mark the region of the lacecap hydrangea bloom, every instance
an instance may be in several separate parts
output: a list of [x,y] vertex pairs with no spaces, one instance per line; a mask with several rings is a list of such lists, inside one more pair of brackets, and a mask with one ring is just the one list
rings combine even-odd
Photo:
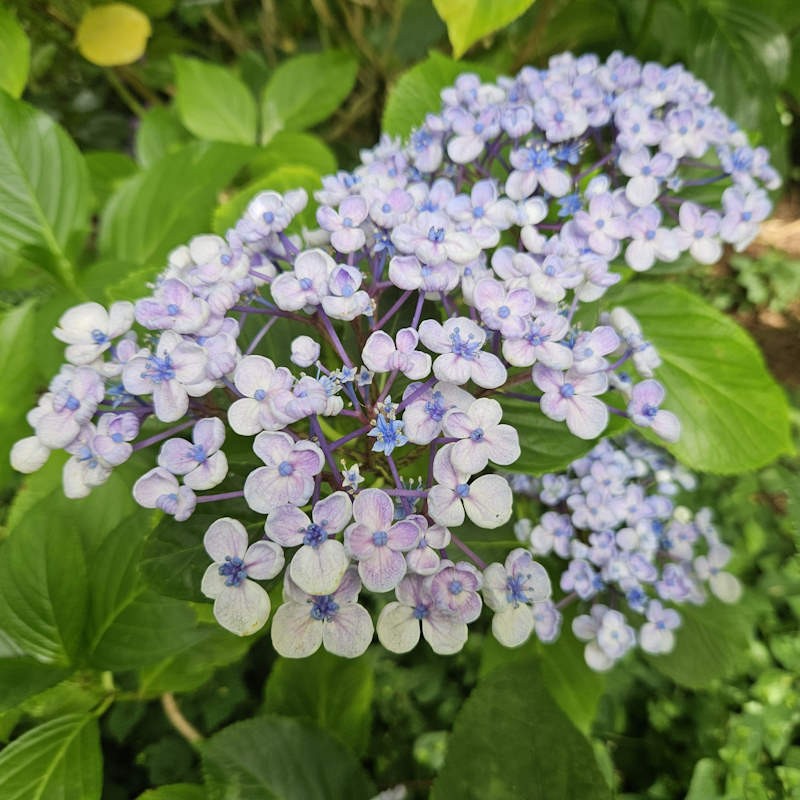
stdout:
[[[613,413],[669,442],[680,436],[680,421],[664,408],[658,353],[628,310],[610,305],[594,325],[579,324],[581,306],[599,301],[626,267],[639,272],[686,253],[705,264],[718,259],[724,243],[745,247],[771,209],[765,192],[779,183],[763,148],[755,148],[713,101],[708,88],[679,65],[667,68],[614,53],[605,61],[566,54],[491,84],[465,73],[441,93],[442,105],[404,143],[384,136],[355,169],[326,177],[315,194],[317,230],[302,230],[296,217],[309,203],[305,190],[259,193],[226,236],[201,235],[173,251],[147,298],[110,306],[85,302],[64,314],[54,334],[66,344],[66,362],[28,417],[34,434],[14,445],[11,463],[25,473],[41,468],[52,450],[67,450],[63,489],[69,497],[85,496],[136,450],[157,445],[150,468],[132,488],[138,503],[185,521],[204,502],[223,510],[204,536],[211,564],[202,585],[222,626],[244,636],[267,621],[271,603],[258,582],[283,577],[284,600],[271,619],[275,650],[293,658],[320,648],[357,657],[376,636],[390,651],[405,652],[423,638],[437,654],[458,651],[486,605],[493,613],[493,632],[503,644],[518,646],[533,632],[547,642],[557,634],[561,617],[550,583],[593,607],[573,622],[592,666],[604,669],[637,642],[653,653],[669,649],[679,619],[667,603],[699,600],[703,583],[729,600],[735,592],[722,545],[701,532],[684,548],[678,527],[697,532],[697,524],[644,492],[641,475],[625,466],[648,461],[630,453],[617,465],[605,445],[563,476],[543,478],[541,496],[554,502],[502,563],[487,564],[463,541],[462,526],[489,530],[512,523],[514,494],[505,476],[527,444],[502,417],[506,398],[521,400],[586,441],[602,436]],[[229,478],[227,444],[243,436],[253,441],[250,474]],[[224,507],[228,499],[247,503],[262,535],[255,543]],[[555,581],[540,563],[554,554],[570,563]],[[620,599],[645,621],[636,634],[619,605]],[[700,538],[709,546],[697,556],[692,547]]]

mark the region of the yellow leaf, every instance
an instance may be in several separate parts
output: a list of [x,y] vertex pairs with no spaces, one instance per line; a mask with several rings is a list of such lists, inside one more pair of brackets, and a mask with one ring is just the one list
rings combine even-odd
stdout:
[[139,59],[145,52],[147,41],[152,31],[148,17],[138,9],[125,3],[112,3],[92,8],[84,15],[77,30],[76,41],[80,53],[89,61],[100,66],[115,66],[129,64]]

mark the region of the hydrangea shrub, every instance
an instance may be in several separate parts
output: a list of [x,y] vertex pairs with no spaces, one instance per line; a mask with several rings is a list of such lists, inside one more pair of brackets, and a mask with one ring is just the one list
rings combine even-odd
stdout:
[[[502,563],[485,563],[458,533],[465,523],[487,531],[511,524],[515,493],[532,492],[530,478],[513,477],[513,466],[528,444],[503,418],[505,401],[523,401],[590,447],[615,417],[669,443],[679,439],[681,420],[661,406],[665,393],[657,378],[660,357],[633,315],[622,306],[597,314],[596,303],[621,279],[684,255],[713,264],[726,243],[742,250],[772,208],[766,192],[780,183],[767,158],[713,102],[709,88],[679,65],[667,68],[614,53],[609,58],[558,56],[544,71],[530,68],[491,84],[467,73],[440,94],[443,105],[403,143],[384,136],[353,171],[327,176],[315,194],[317,229],[300,228],[297,218],[309,202],[305,190],[259,193],[225,236],[200,235],[172,252],[149,297],[109,307],[87,302],[65,312],[53,334],[66,344],[66,362],[28,417],[34,434],[13,447],[12,464],[23,473],[41,468],[52,450],[67,450],[63,488],[68,497],[85,497],[136,451],[151,447],[153,465],[132,487],[137,503],[184,521],[204,502],[221,511],[203,537],[210,564],[201,584],[221,625],[242,636],[256,632],[271,618],[272,643],[282,656],[304,657],[322,648],[356,658],[376,636],[389,651],[407,652],[423,637],[437,654],[457,653],[485,604],[494,612],[492,628],[500,643],[517,647],[534,632],[546,642],[558,635],[563,604],[580,599],[587,608],[571,624],[592,669],[607,669],[637,643],[651,654],[671,650],[680,617],[667,603],[702,602],[706,585],[723,600],[736,600],[739,585],[723,569],[729,556],[704,510],[694,515],[669,499],[682,475],[642,444],[600,444],[561,475],[546,475],[536,485],[542,516],[515,522],[521,542]],[[226,445],[233,435],[253,440],[249,472],[240,485],[215,492],[230,474]],[[260,521],[257,541],[223,504],[243,500]],[[284,601],[274,612],[263,582],[282,576]],[[552,583],[564,597],[552,600]]]

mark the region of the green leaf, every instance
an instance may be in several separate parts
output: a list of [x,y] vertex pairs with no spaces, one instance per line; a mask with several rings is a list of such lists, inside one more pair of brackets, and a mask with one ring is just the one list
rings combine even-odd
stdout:
[[19,98],[26,86],[30,65],[30,42],[25,32],[12,11],[4,6],[0,6],[0,88],[13,97]]
[[[285,165],[249,184],[231,197],[214,212],[212,230],[219,235],[223,235],[230,228],[241,218],[248,204],[259,192],[268,190],[280,192],[303,188],[310,194],[320,187],[320,174],[307,166],[297,165]],[[293,226],[299,223],[310,227],[315,225],[314,211],[315,205],[312,200],[293,222]]]
[[573,725],[546,690],[534,665],[523,662],[499,667],[480,680],[459,712],[450,737],[445,765],[433,785],[431,800],[447,800],[454,798],[489,800],[524,796],[528,800],[551,800],[555,798],[577,798],[591,800],[610,798],[610,792],[597,766],[591,744]]
[[257,110],[256,103],[247,86],[229,70],[219,65],[190,58],[173,56],[176,82],[176,92],[175,103],[182,122],[188,130],[201,139],[242,144],[252,144],[256,143],[257,123]]
[[663,361],[655,376],[665,387],[667,394],[663,405],[678,416],[682,424],[681,439],[670,448],[682,462],[693,469],[729,474],[755,469],[792,450],[787,403],[783,392],[768,372],[759,349],[743,329],[697,296],[677,286],[640,282],[613,293],[613,304],[626,307],[640,322],[644,336],[655,345]]
[[434,5],[439,15],[446,24],[449,38],[453,48],[454,56],[458,59],[473,43],[505,26],[520,16],[533,4],[534,0],[467,0],[434,0]]
[[0,658],[0,713],[15,708],[24,700],[41,692],[55,685],[69,676],[71,670],[40,662],[30,657]]
[[371,706],[374,690],[374,661],[368,655],[358,659],[343,659],[321,650],[307,659],[289,659],[279,658],[273,667],[266,684],[264,710],[268,713],[308,720],[339,739],[358,755],[363,755],[367,746],[372,721]]
[[61,521],[49,511],[45,514],[30,514],[14,529],[12,534],[0,547],[0,627],[25,653],[41,660],[65,665],[71,663],[79,653],[87,604],[87,574],[79,529],[69,521]]
[[200,585],[204,573],[211,561],[203,546],[203,534],[220,515],[196,513],[184,523],[176,523],[173,519],[165,517],[151,534],[145,546],[140,566],[143,577],[151,588],[160,593],[173,598],[202,602],[207,600],[200,591]]
[[204,613],[206,608],[211,621],[207,624],[200,624],[197,629],[198,638],[191,646],[157,663],[142,669],[139,674],[138,695],[143,698],[157,697],[166,692],[189,692],[195,690],[207,682],[218,668],[239,660],[243,657],[253,643],[253,637],[239,637],[227,631],[214,621],[211,612],[211,603],[206,598],[206,603],[199,612]]
[[136,133],[135,148],[136,159],[143,167],[147,168],[151,166],[164,156],[178,149],[189,141],[190,137],[188,132],[183,126],[172,108],[162,107],[153,107],[141,119]]
[[138,796],[137,800],[206,800],[207,795],[203,786],[195,784],[184,783],[161,786],[155,789],[149,790]]
[[272,173],[285,166],[307,167],[321,176],[335,172],[337,167],[336,157],[323,140],[316,136],[306,133],[283,131],[276,134],[265,147],[261,148],[247,166],[252,175],[262,175]]
[[163,268],[166,257],[170,250],[201,232],[208,231],[218,194],[229,182],[253,152],[248,148],[236,145],[197,142],[167,155],[147,169],[125,181],[110,199],[101,222],[99,238],[100,256],[116,258],[134,263],[139,267],[151,267],[154,274]]
[[100,800],[102,788],[102,764],[97,720],[90,714],[73,714],[54,719],[27,732],[7,746],[0,754],[0,795],[6,800]]
[[780,24],[747,0],[690,0],[691,11],[686,30],[689,35],[689,69],[708,82],[715,94],[715,102],[745,127],[757,128],[760,121],[760,106],[763,101],[774,103],[777,93],[788,72],[791,54],[789,41]]
[[155,663],[182,651],[199,639],[194,612],[187,604],[147,591],[140,580],[138,568],[139,556],[148,527],[140,514],[126,520],[107,536],[92,562],[89,611],[87,626],[89,662],[98,669],[115,670],[133,669]]
[[89,224],[90,199],[89,176],[84,160],[69,136],[47,115],[0,92],[0,172],[3,176],[0,186],[0,255],[19,254],[49,271],[68,287],[75,283],[71,255],[85,239]]
[[86,163],[89,171],[91,186],[96,208],[102,208],[117,186],[121,181],[137,172],[137,165],[127,154],[111,151],[95,151],[86,154]]
[[[561,470],[596,446],[599,440],[583,440],[571,434],[564,423],[551,420],[542,413],[537,403],[505,398],[497,397],[503,408],[503,422],[510,424],[518,430],[520,435],[521,457],[510,467],[510,471],[535,475]],[[601,438],[619,434],[628,427],[628,421],[616,415],[610,415],[609,425]],[[537,395],[540,390],[533,388]]]
[[34,361],[36,351],[35,302],[30,300],[0,314],[0,374],[14,376],[14,380],[5,383],[0,399],[0,469],[0,486],[11,479],[13,472],[9,463],[9,454],[14,441],[33,433],[25,421],[26,410],[33,404],[33,395],[37,374],[28,366]]
[[295,720],[276,717],[262,717],[230,725],[204,742],[201,747],[206,784],[210,800],[233,798],[257,800],[366,800],[374,795],[374,788],[354,755],[326,733]]
[[358,61],[346,52],[329,50],[322,53],[298,55],[283,62],[276,68],[264,89],[261,100],[262,145],[266,143],[280,130],[299,131],[309,128],[324,120],[339,108],[354,86],[358,69]]
[[676,645],[672,652],[664,655],[648,657],[648,661],[657,669],[676,683],[690,689],[703,689],[708,687],[716,680],[731,674],[740,666],[746,653],[752,630],[752,618],[740,604],[728,605],[712,597],[703,606],[683,605],[678,610],[682,618],[682,625],[675,631]]
[[426,60],[416,65],[402,75],[390,89],[382,118],[382,129],[391,135],[406,137],[424,121],[426,114],[439,112],[442,104],[440,96],[441,90],[453,84],[456,78],[464,72],[475,72],[486,80],[494,77],[492,70],[477,64],[466,62],[457,62],[433,50]]

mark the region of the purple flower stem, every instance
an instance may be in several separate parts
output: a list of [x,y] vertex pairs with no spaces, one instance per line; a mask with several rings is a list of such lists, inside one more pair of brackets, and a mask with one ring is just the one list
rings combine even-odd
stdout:
[[372,330],[382,330],[384,325],[387,323],[402,306],[411,293],[411,290],[403,292],[403,293],[400,297],[383,316],[372,325]]
[[133,451],[137,451],[168,438],[190,427],[194,426],[196,420],[192,419],[184,422],[158,434],[153,435],[148,438],[134,444]]
[[385,399],[389,392],[398,375],[398,370],[393,370],[388,377],[384,386],[380,394],[377,402],[381,402]]
[[626,362],[631,356],[633,351],[631,349],[627,349],[621,357],[613,364],[609,366],[606,370],[606,372],[610,372],[616,370],[620,366]]
[[428,472],[426,482],[426,487],[430,488],[433,482],[433,465],[438,447],[435,441],[430,442],[428,465]]
[[609,412],[628,420],[629,416],[626,412],[616,408],[607,404],[606,404]]
[[571,592],[564,597],[555,604],[555,608],[559,610],[563,609],[565,607],[574,601],[577,597],[577,592]]
[[576,293],[570,306],[567,318],[568,323],[571,323],[573,317],[578,307],[579,301],[578,295]]
[[425,297],[425,293],[420,290],[419,295],[410,327],[414,329],[417,329],[420,318]]
[[[386,457],[391,472],[396,484],[397,490],[403,491],[403,485],[398,471],[394,461],[389,454]],[[410,500],[404,497],[403,496],[402,503],[406,513],[411,513],[413,506]]]
[[335,349],[337,353],[347,367],[352,368],[353,365],[341,341],[325,311],[320,307],[317,312],[324,329],[328,336],[329,340]]
[[290,259],[292,258],[299,252],[298,249],[291,241],[285,233],[282,232],[277,235],[279,239],[283,245],[286,252]]
[[406,398],[405,398],[398,404],[397,411],[400,412],[408,405],[432,386],[433,386],[437,379],[433,377],[422,384],[411,394]]
[[271,283],[272,279],[271,277],[252,268],[249,270],[249,274],[254,277],[267,283]]
[[541,401],[542,395],[533,395],[521,393],[511,392],[502,392],[501,394],[506,397],[522,400],[527,402],[538,403]]
[[576,183],[596,170],[604,165],[616,155],[614,151],[612,150],[598,161],[583,171],[574,176],[573,183]]
[[455,535],[451,533],[451,541],[460,549],[473,561],[475,565],[481,569],[485,569],[487,567],[487,563],[482,559],[469,547]]
[[309,418],[310,423],[311,433],[317,438],[317,442],[324,455],[327,462],[332,471],[334,479],[338,481],[340,489],[341,487],[341,479],[339,478],[340,472],[337,466],[330,447],[319,424],[317,417],[315,415]]
[[278,319],[277,317],[273,317],[260,330],[253,339],[245,352],[245,355],[251,355],[259,343]]
[[213,502],[214,501],[239,498],[244,496],[243,490],[238,490],[210,495],[198,496],[196,500],[197,503]]
[[337,449],[349,441],[364,435],[369,432],[372,426],[370,425],[366,425],[330,443],[329,448],[331,452]]

